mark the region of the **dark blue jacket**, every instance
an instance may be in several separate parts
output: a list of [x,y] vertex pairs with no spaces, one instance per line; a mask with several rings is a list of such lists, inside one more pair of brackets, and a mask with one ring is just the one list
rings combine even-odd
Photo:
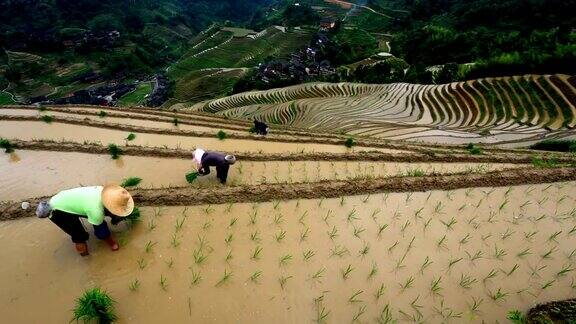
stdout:
[[217,174],[217,178],[219,179],[221,183],[226,183],[229,166],[228,162],[225,159],[225,155],[221,153],[215,152],[205,152],[202,157],[201,166],[199,173],[203,175],[206,175],[210,173],[210,167],[212,166],[216,167]]

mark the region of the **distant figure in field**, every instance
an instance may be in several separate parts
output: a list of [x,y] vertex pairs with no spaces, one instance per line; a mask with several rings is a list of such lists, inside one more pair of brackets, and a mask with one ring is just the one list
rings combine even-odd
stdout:
[[217,177],[222,184],[226,184],[229,166],[234,164],[236,161],[235,155],[229,155],[216,152],[205,151],[205,150],[198,148],[193,153],[194,157],[194,161],[196,164],[199,175],[203,176],[210,174],[210,167],[212,166],[216,167]]
[[254,119],[254,123],[255,133],[259,135],[267,135],[269,128],[267,124],[256,119]]
[[39,204],[35,214],[40,218],[48,217],[51,221],[71,237],[77,251],[82,256],[89,255],[87,241],[89,236],[79,218],[86,218],[88,222],[93,225],[95,236],[99,239],[105,241],[113,251],[119,250],[119,246],[112,236],[104,216],[111,216],[112,224],[116,224],[132,213],[134,209],[134,200],[127,190],[117,185],[81,187],[62,191],[54,196],[48,201],[44,201]]

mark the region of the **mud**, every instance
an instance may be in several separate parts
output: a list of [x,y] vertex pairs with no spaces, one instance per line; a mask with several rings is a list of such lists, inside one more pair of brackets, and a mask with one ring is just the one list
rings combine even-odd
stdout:
[[[0,312],[5,323],[68,323],[76,299],[87,289],[97,286],[106,290],[116,301],[118,323],[308,323],[324,321],[330,323],[416,322],[433,323],[496,323],[504,320],[508,311],[517,309],[524,313],[537,304],[569,298],[574,294],[571,270],[575,255],[576,235],[568,234],[576,224],[573,214],[576,182],[502,188],[476,188],[464,190],[382,194],[319,200],[280,200],[268,203],[254,203],[142,208],[142,221],[132,227],[110,226],[123,247],[114,253],[92,235],[88,243],[91,254],[84,258],[78,257],[68,237],[49,221],[30,218],[0,223],[0,257],[4,263],[0,270]],[[137,290],[128,288],[136,279],[139,283]],[[200,252],[204,257],[203,262],[193,258]],[[564,310],[570,309],[555,302],[554,307]],[[262,249],[257,258],[252,257],[258,247]],[[225,272],[232,275],[222,282]],[[493,298],[498,290],[503,296]],[[146,244],[154,244],[147,252]]]
[[[50,194],[64,189],[78,186],[111,183],[121,183],[123,179],[133,176],[143,178],[140,188],[153,188],[180,187],[188,185],[184,176],[193,169],[191,159],[165,158],[138,156],[123,156],[117,160],[112,160],[109,155],[96,155],[83,153],[19,150],[11,155],[0,155],[0,201],[17,201]],[[472,173],[481,173],[496,170],[523,167],[523,164],[455,163],[412,163],[349,161],[251,161],[239,160],[230,170],[228,176],[228,185],[255,185],[271,183],[285,183],[314,182],[322,180],[332,180],[374,178],[404,175],[416,171],[428,174],[442,174],[463,172],[468,170]],[[193,187],[217,187],[219,184],[214,174],[206,177],[201,177],[194,182]]]
[[[576,168],[541,169],[526,168],[496,171],[480,174],[427,175],[423,177],[398,177],[371,179],[328,181],[322,181],[310,183],[276,184],[266,184],[254,186],[222,186],[218,188],[206,188],[184,187],[160,189],[136,189],[130,190],[137,204],[145,206],[182,206],[191,205],[254,202],[263,202],[281,199],[309,199],[332,198],[347,196],[371,194],[386,192],[416,192],[434,190],[451,190],[463,188],[484,187],[494,187],[572,181],[576,180]],[[31,216],[38,202],[48,197],[41,197],[28,200],[32,207],[29,211],[22,210],[20,202],[8,202],[0,203],[0,220],[6,220]]]
[[[452,153],[426,154],[411,153],[403,154],[393,154],[381,152],[361,152],[352,154],[344,153],[311,152],[297,153],[271,153],[239,152],[235,153],[238,159],[249,161],[375,161],[398,162],[440,162],[447,163],[460,162],[483,163],[502,163],[527,164],[532,162],[533,155],[519,154],[495,154],[477,155]],[[87,153],[94,154],[108,154],[107,147],[97,144],[82,144],[71,142],[60,142],[45,140],[34,140],[30,141],[10,140],[16,149],[50,151]],[[183,149],[155,148],[132,145],[128,146],[120,146],[124,155],[192,159],[192,151]],[[547,157],[553,157],[560,163],[576,163],[576,158],[569,155],[558,155],[553,153],[539,152],[538,156]]]

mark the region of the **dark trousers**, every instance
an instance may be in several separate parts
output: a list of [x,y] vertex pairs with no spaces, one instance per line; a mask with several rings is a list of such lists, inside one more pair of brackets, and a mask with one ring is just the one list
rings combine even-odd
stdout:
[[[85,229],[80,220],[80,216],[76,215],[57,210],[53,210],[51,215],[50,220],[65,232],[72,237],[71,238],[72,242],[77,243],[83,243],[87,241],[89,236]],[[108,238],[111,234],[106,222],[105,220],[102,224],[98,225],[93,225],[95,234],[97,238],[102,240]]]
[[[220,181],[222,184],[226,183],[229,169],[229,165],[225,165],[221,166],[216,166],[217,177]],[[206,175],[210,174],[210,168],[210,166],[203,167],[202,175]]]

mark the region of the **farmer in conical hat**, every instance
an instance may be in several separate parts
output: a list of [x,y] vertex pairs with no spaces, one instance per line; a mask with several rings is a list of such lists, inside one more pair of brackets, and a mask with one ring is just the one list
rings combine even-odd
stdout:
[[76,249],[80,255],[85,256],[89,255],[87,241],[89,236],[79,218],[86,218],[89,223],[93,225],[94,231],[97,238],[106,242],[114,252],[119,249],[119,245],[113,238],[105,220],[105,216],[111,217],[113,224],[116,224],[125,217],[130,215],[134,209],[134,202],[132,197],[128,191],[117,185],[108,185],[103,187],[101,186],[81,187],[62,191],[54,196],[48,201],[41,202],[38,207],[36,213],[39,218],[49,217],[51,221],[59,227],[70,236],[73,243],[75,243]]
[[234,164],[237,161],[234,155],[225,154],[214,152],[206,151],[198,147],[193,153],[194,157],[194,161],[198,170],[199,175],[203,175],[202,176],[210,174],[210,167],[212,166],[216,167],[217,177],[223,185],[226,183],[229,169],[229,166]]

